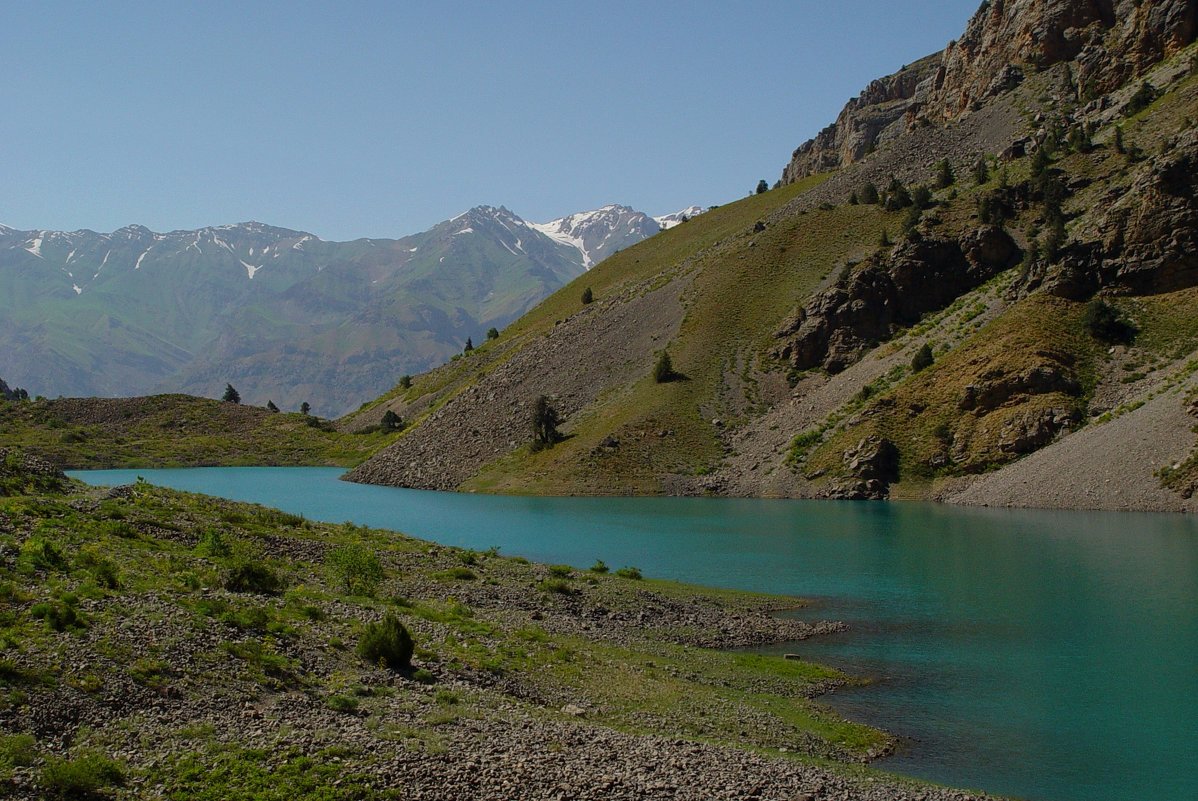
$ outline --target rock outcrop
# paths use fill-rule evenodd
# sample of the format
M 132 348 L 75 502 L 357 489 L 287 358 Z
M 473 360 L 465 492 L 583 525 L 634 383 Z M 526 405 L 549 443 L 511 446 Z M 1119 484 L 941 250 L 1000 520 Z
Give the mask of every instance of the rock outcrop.
M 795 150 L 782 176 L 782 183 L 787 184 L 809 175 L 835 169 L 861 160 L 880 145 L 896 138 L 906 132 L 914 113 L 926 98 L 939 63 L 939 53 L 921 60 L 892 75 L 873 81 L 861 94 L 846 105 L 835 122 Z
M 774 333 L 781 341 L 772 354 L 800 370 L 820 366 L 835 374 L 856 361 L 865 351 L 892 335 L 896 327 L 915 323 L 926 313 L 944 308 L 960 295 L 976 287 L 998 273 L 1015 265 L 1021 257 L 1020 249 L 1006 231 L 994 226 L 983 226 L 959 240 L 917 237 L 906 240 L 887 255 L 877 255 L 839 280 L 833 287 L 818 295 Z
M 835 123 L 796 150 L 782 174 L 783 183 L 859 161 L 879 146 L 916 126 L 952 122 L 1018 86 L 1029 72 L 1069 62 L 1078 99 L 1095 99 L 1144 73 L 1148 68 L 1194 41 L 1198 26 L 1198 4 L 1191 0 L 994 0 L 982 3 L 959 40 L 948 44 L 945 50 L 870 85 L 860 96 L 848 102 Z
M 1025 400 L 1028 396 L 1059 392 L 1075 396 L 1080 390 L 1080 385 L 1068 372 L 1064 362 L 1068 362 L 1068 357 L 1060 354 L 1043 354 L 1044 362 L 1028 369 L 1013 373 L 998 369 L 987 372 L 977 382 L 967 385 L 958 404 L 960 410 L 982 415 L 1006 405 Z
M 1061 297 L 1080 300 L 1101 289 L 1116 294 L 1152 294 L 1172 291 L 1198 285 L 1198 132 L 1188 131 L 1174 139 L 1164 154 L 1146 162 L 1128 190 L 1110 198 L 1112 202 L 1097 224 L 1097 237 L 1074 242 L 1063 253 L 1060 264 L 1032 271 L 1025 282 L 1027 291 L 1043 286 L 1046 291 Z
M 829 498 L 847 500 L 880 500 L 888 497 L 889 486 L 899 479 L 899 450 L 890 440 L 875 436 L 864 437 L 855 447 L 843 453 L 843 462 L 850 479 L 834 486 L 827 494 Z

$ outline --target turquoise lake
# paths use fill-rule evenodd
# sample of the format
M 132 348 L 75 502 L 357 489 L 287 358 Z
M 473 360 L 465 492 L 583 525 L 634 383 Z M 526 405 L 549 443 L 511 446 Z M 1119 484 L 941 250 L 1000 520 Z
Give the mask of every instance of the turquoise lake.
M 71 475 L 95 484 L 131 483 L 138 474 L 155 484 L 268 505 L 322 521 L 364 523 L 443 543 L 586 567 L 601 558 L 612 566 L 637 565 L 648 575 L 708 585 L 796 595 L 813 600 L 802 616 L 847 621 L 849 633 L 779 648 L 876 678 L 874 685 L 828 696 L 825 701 L 850 717 L 885 728 L 905 738 L 901 752 L 876 766 L 949 784 L 1044 801 L 1198 799 L 1198 519 L 1173 515 L 973 509 L 925 504 L 650 498 L 534 498 L 449 494 L 364 486 L 338 481 L 341 470 L 320 468 L 201 468 L 78 472 Z

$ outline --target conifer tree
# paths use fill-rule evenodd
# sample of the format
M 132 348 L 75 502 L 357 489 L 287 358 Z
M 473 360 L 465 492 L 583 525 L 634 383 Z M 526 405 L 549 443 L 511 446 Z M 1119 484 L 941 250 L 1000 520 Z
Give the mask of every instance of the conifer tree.
M 666 383 L 672 381 L 678 377 L 672 365 L 672 361 L 667 351 L 663 349 L 654 368 L 654 378 L 657 383 Z
M 911 365 L 913 372 L 919 372 L 934 364 L 934 356 L 930 344 L 925 342 L 912 358 Z
M 977 161 L 974 166 L 973 171 L 974 182 L 979 185 L 987 183 L 990 177 L 989 166 L 985 156 L 979 156 Z
M 222 397 L 222 401 L 240 405 L 241 399 L 239 393 L 230 383 L 227 383 L 225 392 Z
M 947 158 L 940 161 L 937 165 L 937 170 L 936 187 L 942 189 L 951 186 L 955 181 L 955 176 L 951 165 Z
M 534 450 L 552 446 L 562 438 L 556 427 L 562 422 L 560 415 L 550 404 L 546 395 L 540 395 L 533 404 L 532 423 L 534 442 Z

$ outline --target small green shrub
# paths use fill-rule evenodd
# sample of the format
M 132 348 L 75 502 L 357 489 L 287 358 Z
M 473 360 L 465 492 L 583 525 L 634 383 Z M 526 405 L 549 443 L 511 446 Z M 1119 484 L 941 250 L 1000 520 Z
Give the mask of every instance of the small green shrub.
M 245 662 L 260 671 L 266 676 L 280 680 L 290 680 L 294 678 L 291 671 L 293 665 L 288 658 L 278 653 L 270 646 L 259 640 L 253 639 L 239 642 L 222 642 L 220 646 L 226 653 Z
M 314 621 L 324 621 L 327 617 L 326 613 L 321 607 L 310 604 L 304 604 L 299 607 L 299 613 L 306 619 Z
M 1096 298 L 1088 303 L 1083 319 L 1083 323 L 1092 336 L 1101 341 L 1113 344 L 1124 344 L 1132 342 L 1138 332 L 1135 326 L 1123 318 L 1118 310 L 1100 298 Z
M 543 592 L 556 594 L 569 595 L 579 592 L 569 582 L 563 579 L 548 579 L 538 583 L 538 588 Z
M 73 604 L 66 603 L 62 601 L 46 601 L 33 605 L 28 612 L 32 618 L 43 620 L 49 628 L 57 632 L 80 631 L 86 628 L 86 621 L 75 608 Z
M 326 567 L 344 592 L 349 595 L 372 596 L 385 577 L 385 572 L 377 554 L 360 545 L 351 544 L 336 548 L 329 552 L 325 560 Z
M 570 578 L 573 574 L 573 569 L 568 565 L 562 565 L 552 565 L 548 567 L 548 571 L 551 576 L 562 578 Z
M 112 560 L 106 558 L 91 550 L 85 550 L 76 561 L 76 566 L 87 571 L 91 576 L 97 586 L 109 589 L 118 589 L 120 585 L 118 568 Z
M 473 571 L 466 567 L 452 567 L 439 574 L 442 577 L 455 580 L 470 581 L 477 579 L 477 575 Z
M 265 608 L 254 606 L 253 607 L 233 608 L 226 611 L 219 616 L 220 620 L 241 629 L 250 631 L 265 632 L 268 628 L 271 622 L 269 614 Z
M 435 684 L 437 680 L 435 675 L 431 671 L 421 668 L 413 672 L 412 679 L 422 684 L 429 685 Z
M 127 672 L 134 681 L 145 686 L 154 687 L 163 687 L 172 672 L 169 663 L 161 660 L 149 657 L 143 657 L 136 660 L 128 667 Z
M 221 531 L 217 529 L 208 529 L 202 533 L 195 549 L 196 555 L 212 558 L 218 558 L 228 556 L 231 552 L 231 548 Z
M 408 631 L 394 615 L 388 614 L 380 622 L 369 623 L 364 627 L 357 646 L 357 654 L 369 663 L 383 666 L 393 670 L 399 670 L 409 666 L 414 650 L 414 643 Z
M 326 705 L 335 711 L 347 714 L 357 714 L 359 707 L 359 703 L 358 699 L 351 696 L 339 695 L 334 695 L 327 698 Z
M 109 536 L 124 539 L 136 539 L 140 535 L 136 528 L 124 520 L 116 519 L 110 519 L 99 523 L 97 527 L 98 533 L 104 536 Z
M 302 515 L 298 515 L 280 510 L 271 508 L 266 508 L 258 511 L 256 515 L 259 521 L 265 525 L 276 527 L 298 528 L 303 526 L 307 521 Z
M 933 352 L 930 344 L 925 342 L 912 358 L 911 367 L 913 372 L 919 372 L 931 366 L 934 362 Z
M 14 768 L 32 765 L 36 757 L 36 741 L 33 736 L 26 734 L 6 734 L 0 736 L 0 781 L 5 781 Z
M 284 589 L 285 581 L 268 566 L 259 562 L 252 561 L 248 558 L 237 558 L 225 573 L 223 583 L 224 588 L 232 592 L 268 595 L 278 595 Z
M 635 580 L 640 580 L 644 577 L 638 568 L 631 566 L 627 566 L 619 569 L 615 571 L 615 575 L 623 578 Z
M 380 426 L 381 430 L 388 432 L 393 432 L 402 430 L 405 426 L 404 420 L 392 410 L 387 410 L 384 414 Z
M 602 560 L 597 560 L 589 569 L 591 572 L 599 574 L 605 574 L 609 572 L 609 566 Z
M 18 559 L 22 565 L 33 570 L 61 570 L 66 567 L 67 561 L 64 555 L 54 543 L 44 538 L 36 536 L 27 540 L 22 544 Z
M 1150 82 L 1144 81 L 1137 90 L 1131 97 L 1125 107 L 1124 111 L 1127 116 L 1132 116 L 1148 107 L 1156 99 L 1156 89 Z
M 41 772 L 41 788 L 49 798 L 74 801 L 105 798 L 108 790 L 122 786 L 125 780 L 124 769 L 117 762 L 98 754 L 87 754 L 73 760 L 53 758 L 47 760 Z

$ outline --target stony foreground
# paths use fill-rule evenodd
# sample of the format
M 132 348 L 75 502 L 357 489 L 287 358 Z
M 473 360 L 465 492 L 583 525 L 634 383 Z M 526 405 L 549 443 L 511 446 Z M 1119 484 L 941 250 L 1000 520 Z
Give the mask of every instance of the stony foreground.
M 799 639 L 838 626 L 777 619 L 769 611 L 797 601 L 696 589 L 603 571 L 531 564 L 517 558 L 440 547 L 387 532 L 311 523 L 279 512 L 137 485 L 104 492 L 46 481 L 45 466 L 8 452 L 2 470 L 8 498 L 0 496 L 0 645 L 0 786 L 13 798 L 330 799 L 802 799 L 960 799 L 968 796 L 874 775 L 858 763 L 893 747 L 887 735 L 840 719 L 811 699 L 850 679 L 816 664 L 726 648 Z M 366 662 L 355 651 L 365 625 L 386 615 L 400 618 L 417 644 L 411 668 L 392 670 Z M 42 471 L 31 490 L 20 482 L 33 466 Z M 842 761 L 841 769 L 812 761 L 812 757 Z

